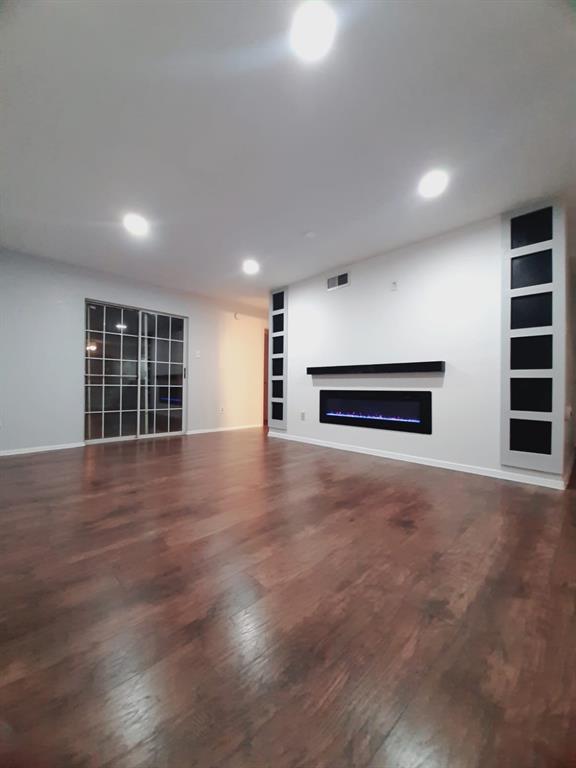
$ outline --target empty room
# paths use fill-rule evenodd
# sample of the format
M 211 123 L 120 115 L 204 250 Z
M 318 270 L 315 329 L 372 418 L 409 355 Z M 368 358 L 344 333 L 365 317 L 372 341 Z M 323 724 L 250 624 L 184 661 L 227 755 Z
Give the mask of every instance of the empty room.
M 576 2 L 569 0 L 6 0 L 0 14 L 0 768 L 576 768 L 576 490 L 575 456 L 576 70 Z

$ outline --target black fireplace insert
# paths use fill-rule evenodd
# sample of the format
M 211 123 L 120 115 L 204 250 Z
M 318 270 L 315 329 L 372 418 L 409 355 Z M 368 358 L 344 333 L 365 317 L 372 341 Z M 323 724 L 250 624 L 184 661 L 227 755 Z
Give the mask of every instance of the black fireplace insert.
M 432 414 L 431 401 L 432 393 L 428 391 L 402 391 L 320 390 L 320 422 L 335 424 L 428 434 L 432 434 Z

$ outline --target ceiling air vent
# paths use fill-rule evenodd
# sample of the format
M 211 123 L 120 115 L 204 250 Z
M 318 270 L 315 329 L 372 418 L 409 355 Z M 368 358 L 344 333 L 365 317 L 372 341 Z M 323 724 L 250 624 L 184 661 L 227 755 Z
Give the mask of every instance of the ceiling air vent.
M 345 272 L 328 278 L 327 281 L 327 290 L 333 290 L 345 286 L 349 284 L 349 273 Z

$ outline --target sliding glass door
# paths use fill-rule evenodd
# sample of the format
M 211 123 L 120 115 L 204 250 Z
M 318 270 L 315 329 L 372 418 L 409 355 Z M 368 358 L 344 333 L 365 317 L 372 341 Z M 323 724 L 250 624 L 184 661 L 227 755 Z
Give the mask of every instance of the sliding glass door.
M 185 360 L 185 322 L 184 318 L 120 306 L 86 301 L 85 382 L 85 439 L 89 440 L 173 433 L 183 432 Z
M 169 432 L 181 432 L 183 428 L 184 378 L 184 322 L 183 318 L 143 312 L 141 316 L 140 403 L 140 434 L 161 434 Z

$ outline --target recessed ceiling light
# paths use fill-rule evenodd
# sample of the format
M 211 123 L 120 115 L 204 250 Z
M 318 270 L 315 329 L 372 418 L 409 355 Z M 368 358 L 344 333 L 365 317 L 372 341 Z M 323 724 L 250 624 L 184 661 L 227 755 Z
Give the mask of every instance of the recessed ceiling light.
M 150 225 L 148 220 L 141 215 L 136 213 L 126 213 L 123 217 L 122 222 L 125 229 L 133 236 L 142 238 L 148 236 L 150 229 Z
M 243 261 L 242 268 L 244 273 L 248 275 L 253 275 L 257 274 L 260 270 L 260 265 L 255 259 L 249 258 Z
M 431 199 L 437 197 L 445 191 L 449 183 L 449 176 L 446 171 L 439 169 L 435 169 L 426 173 L 420 180 L 418 186 L 418 192 L 422 198 Z
M 95 344 L 91 344 L 86 346 L 86 350 L 90 352 L 94 352 L 97 351 L 97 347 Z
M 333 45 L 336 35 L 338 23 L 336 14 L 330 5 L 324 0 L 305 0 L 298 7 L 294 13 L 289 38 L 291 49 L 298 58 L 307 63 L 313 63 L 319 61 L 327 55 Z
M 125 324 L 116 324 L 116 328 L 120 330 L 125 330 L 127 329 L 127 325 Z

